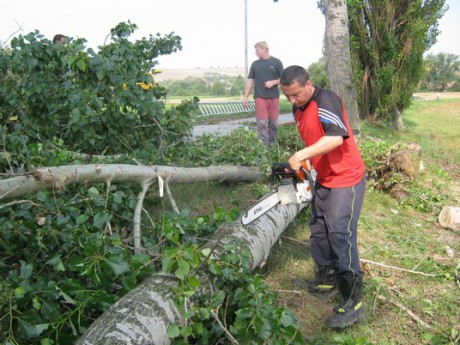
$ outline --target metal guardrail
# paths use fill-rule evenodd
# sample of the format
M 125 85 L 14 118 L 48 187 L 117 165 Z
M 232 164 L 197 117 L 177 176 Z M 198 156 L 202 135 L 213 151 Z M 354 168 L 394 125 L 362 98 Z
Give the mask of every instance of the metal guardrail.
M 200 112 L 201 110 L 201 115 L 198 115 L 198 117 L 204 116 L 219 115 L 241 113 L 255 111 L 255 101 L 248 101 L 248 107 L 244 108 L 241 101 L 230 101 L 228 102 L 199 102 L 198 105 Z

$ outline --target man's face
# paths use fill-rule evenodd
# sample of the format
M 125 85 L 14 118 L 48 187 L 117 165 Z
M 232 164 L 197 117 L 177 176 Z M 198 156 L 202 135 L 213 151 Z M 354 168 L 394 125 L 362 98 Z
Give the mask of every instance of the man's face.
M 258 58 L 264 58 L 267 54 L 267 49 L 265 49 L 260 47 L 256 47 L 255 49 L 255 53 Z
M 296 81 L 289 85 L 281 85 L 281 89 L 291 104 L 297 107 L 301 107 L 307 104 L 311 98 L 314 91 L 313 87 L 310 80 L 304 85 L 300 85 L 298 81 Z

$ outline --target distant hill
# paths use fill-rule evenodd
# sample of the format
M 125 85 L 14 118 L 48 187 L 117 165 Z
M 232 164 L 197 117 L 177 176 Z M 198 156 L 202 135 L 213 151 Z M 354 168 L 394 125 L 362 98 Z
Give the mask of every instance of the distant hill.
M 160 81 L 171 79 L 176 80 L 180 79 L 184 79 L 189 76 L 196 77 L 204 77 L 205 74 L 210 73 L 216 73 L 224 75 L 235 76 L 244 76 L 244 67 L 237 67 L 235 68 L 204 68 L 182 69 L 164 69 L 158 68 L 162 72 L 156 75 L 155 76 L 155 80 Z

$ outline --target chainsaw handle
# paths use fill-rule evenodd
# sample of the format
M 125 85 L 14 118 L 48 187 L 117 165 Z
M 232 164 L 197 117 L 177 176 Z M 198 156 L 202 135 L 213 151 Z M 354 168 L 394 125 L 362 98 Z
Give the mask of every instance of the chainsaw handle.
M 311 165 L 309 160 L 305 160 L 301 162 L 301 166 L 298 172 L 296 172 L 296 176 L 303 181 L 307 178 L 311 189 L 311 190 L 313 197 L 315 194 L 315 182 L 311 174 Z M 302 176 L 298 176 L 300 175 L 300 172 Z
M 307 176 L 311 173 L 309 173 L 311 170 L 311 165 L 309 160 L 305 160 L 301 161 L 301 166 L 299 170 L 294 172 L 296 176 L 299 181 L 303 181 L 308 178 L 310 181 L 311 175 L 310 178 Z

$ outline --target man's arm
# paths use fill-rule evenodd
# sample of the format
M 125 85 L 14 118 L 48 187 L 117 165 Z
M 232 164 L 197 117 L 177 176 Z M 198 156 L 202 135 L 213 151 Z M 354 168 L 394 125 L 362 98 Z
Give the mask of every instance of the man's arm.
M 343 143 L 343 136 L 322 136 L 317 142 L 312 145 L 305 148 L 295 153 L 289 160 L 291 167 L 295 170 L 299 170 L 301 166 L 301 163 L 303 160 L 310 159 L 317 156 L 325 154 L 333 150 L 339 146 Z
M 274 80 L 270 80 L 265 82 L 264 84 L 265 88 L 272 88 L 272 87 L 280 84 L 280 80 L 278 79 Z
M 246 108 L 248 107 L 248 98 L 254 84 L 254 79 L 248 79 L 246 80 L 245 91 L 243 101 L 243 107 Z

